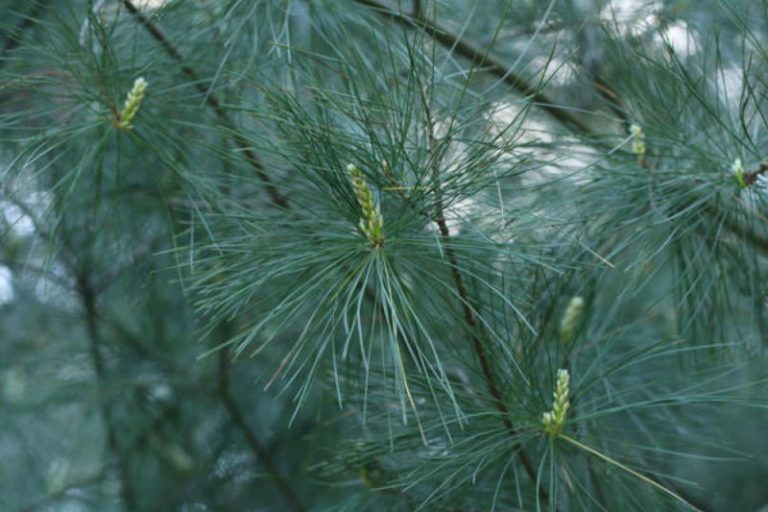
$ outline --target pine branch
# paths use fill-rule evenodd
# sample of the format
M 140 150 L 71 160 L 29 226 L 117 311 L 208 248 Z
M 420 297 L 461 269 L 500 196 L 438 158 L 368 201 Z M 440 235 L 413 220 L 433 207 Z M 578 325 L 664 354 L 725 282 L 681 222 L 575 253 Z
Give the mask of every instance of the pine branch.
M 88 335 L 90 354 L 96 377 L 98 401 L 103 423 L 107 434 L 107 441 L 108 449 L 116 458 L 121 481 L 121 493 L 124 509 L 129 512 L 137 510 L 136 497 L 131 483 L 127 457 L 118 440 L 118 430 L 115 423 L 113 405 L 103 392 L 108 379 L 105 360 L 102 354 L 102 342 L 98 328 L 98 316 L 96 306 L 96 295 L 86 271 L 82 270 L 77 277 L 78 289 L 86 318 L 86 330 Z
M 632 122 L 625 104 L 620 95 L 597 72 L 591 79 L 591 83 L 593 87 L 597 92 L 607 103 L 612 112 L 621 123 L 622 127 L 627 135 L 629 135 Z
M 239 132 L 218 98 L 203 83 L 195 71 L 187 65 L 183 56 L 156 24 L 155 24 L 140 11 L 131 0 L 121 0 L 126 9 L 172 59 L 179 63 L 182 72 L 194 83 L 194 87 L 205 97 L 205 103 L 211 108 L 222 123 L 231 133 L 236 146 L 256 173 L 257 177 L 263 184 L 274 205 L 281 208 L 289 208 L 288 199 L 278 189 L 259 158 L 250 146 L 247 141 Z
M 480 327 L 474 313 L 470 307 L 468 294 L 460 270 L 458 259 L 450 244 L 451 235 L 445 219 L 441 212 L 435 220 L 443 239 L 446 243 L 444 248 L 449 264 L 457 293 L 461 300 L 464 318 L 471 332 L 470 337 L 474 351 L 478 359 L 489 392 L 497 409 L 502 415 L 502 422 L 511 436 L 515 436 L 519 433 L 509 418 L 509 411 L 505 405 L 491 366 L 490 361 L 480 337 L 477 333 Z M 536 469 L 519 443 L 515 443 L 515 447 L 519 448 L 518 457 L 531 481 L 535 483 L 537 479 Z M 548 493 L 545 488 L 539 487 L 538 492 L 543 502 L 548 503 Z
M 260 463 L 264 465 L 272 481 L 294 511 L 301 512 L 305 509 L 298 495 L 283 476 L 271 456 L 252 431 L 245 417 L 231 394 L 230 361 L 229 347 L 224 347 L 219 350 L 219 364 L 218 368 L 219 392 L 222 402 L 231 419 Z
M 412 7 L 412 12 L 411 16 L 415 18 L 419 18 L 423 15 L 422 9 L 422 5 L 421 0 L 413 0 Z
M 568 112 L 557 106 L 546 96 L 509 71 L 508 67 L 488 55 L 486 51 L 452 34 L 443 28 L 426 20 L 419 9 L 413 17 L 391 12 L 382 14 L 399 24 L 422 29 L 438 42 L 492 74 L 498 76 L 520 93 L 533 99 L 536 104 L 561 123 L 586 135 L 592 135 L 591 130 Z M 451 271 L 456 291 L 461 300 L 464 319 L 471 332 L 470 338 L 489 391 L 507 429 L 513 437 L 517 435 L 517 429 L 511 421 L 480 334 L 482 328 L 471 307 L 469 295 L 461 273 L 458 258 L 450 243 L 451 234 L 445 219 L 441 203 L 438 198 L 435 222 L 444 241 L 446 255 Z M 264 183 L 274 203 L 284 208 L 288 207 L 287 201 L 278 193 L 257 157 L 248 146 L 246 140 L 238 133 L 218 99 L 203 85 L 194 71 L 183 63 L 184 59 L 157 27 L 137 10 L 131 11 L 129 0 L 123 0 L 126 7 L 139 21 L 172 58 L 182 64 L 181 70 L 194 82 L 199 92 L 205 95 L 207 104 L 224 124 L 231 129 L 236 143 Z M 303 510 L 301 503 L 293 490 L 279 474 L 273 461 L 250 429 L 230 392 L 230 363 L 227 349 L 219 353 L 219 375 L 222 400 L 233 421 L 254 453 L 269 471 L 275 484 L 295 510 Z M 596 78 L 593 83 L 600 94 L 611 102 L 612 107 L 622 105 L 620 98 L 606 85 Z M 517 454 L 526 472 L 532 481 L 536 482 L 536 469 L 521 447 Z M 616 107 L 614 111 L 624 124 L 628 124 L 628 118 L 623 107 Z M 387 9 L 373 0 L 354 0 L 359 3 L 382 9 Z M 541 487 L 537 490 L 545 503 L 548 499 L 547 490 Z M 435 186 L 439 197 L 439 185 Z
M 504 401 L 493 371 L 489 357 L 479 333 L 481 327 L 474 312 L 470 306 L 470 299 L 461 272 L 458 258 L 451 244 L 451 234 L 444 215 L 440 182 L 440 161 L 435 156 L 436 139 L 434 133 L 434 124 L 428 103 L 422 95 L 428 129 L 429 145 L 434 186 L 436 198 L 436 215 L 433 221 L 436 225 L 444 242 L 444 251 L 448 261 L 457 294 L 461 302 L 462 313 L 469 330 L 469 335 L 473 350 L 478 360 L 487 387 L 495 406 L 501 415 L 503 424 L 510 436 L 515 437 L 519 434 L 517 429 L 510 419 L 510 413 Z M 536 468 L 519 442 L 515 442 L 513 447 L 517 449 L 518 458 L 530 480 L 535 486 L 538 480 Z M 537 491 L 542 502 L 546 504 L 549 500 L 548 491 L 542 486 L 538 486 Z
M 440 44 L 462 57 L 467 59 L 484 71 L 498 77 L 505 83 L 522 95 L 530 98 L 534 104 L 567 128 L 584 136 L 590 137 L 596 135 L 592 129 L 571 113 L 564 107 L 559 105 L 540 90 L 530 84 L 524 79 L 511 71 L 510 66 L 490 54 L 490 48 L 486 49 L 482 48 L 436 23 L 426 19 L 420 9 L 416 15 L 409 15 L 393 11 L 385 5 L 375 0 L 351 0 L 354 2 L 374 9 L 379 15 L 407 28 L 422 30 Z

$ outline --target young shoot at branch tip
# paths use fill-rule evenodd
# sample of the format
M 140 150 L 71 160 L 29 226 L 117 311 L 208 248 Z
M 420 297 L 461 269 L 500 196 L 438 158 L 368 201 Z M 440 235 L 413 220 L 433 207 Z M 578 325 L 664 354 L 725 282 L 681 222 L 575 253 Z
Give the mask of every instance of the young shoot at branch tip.
M 544 430 L 552 437 L 558 436 L 562 431 L 570 404 L 568 399 L 569 395 L 569 381 L 570 379 L 568 370 L 564 369 L 560 369 L 557 373 L 557 379 L 555 389 L 553 393 L 553 403 L 552 410 L 543 414 L 542 419 L 544 426 Z
M 122 109 L 119 113 L 114 123 L 117 128 L 125 130 L 129 130 L 133 128 L 132 123 L 140 107 L 143 100 L 148 83 L 143 77 L 138 77 L 134 82 L 131 89 L 127 95 Z
M 349 163 L 347 168 L 356 197 L 362 211 L 362 215 L 359 222 L 359 229 L 368 239 L 371 243 L 373 247 L 380 247 L 383 243 L 384 239 L 383 232 L 383 218 L 379 208 L 374 199 L 373 194 L 368 184 L 365 180 L 360 169 L 356 165 Z

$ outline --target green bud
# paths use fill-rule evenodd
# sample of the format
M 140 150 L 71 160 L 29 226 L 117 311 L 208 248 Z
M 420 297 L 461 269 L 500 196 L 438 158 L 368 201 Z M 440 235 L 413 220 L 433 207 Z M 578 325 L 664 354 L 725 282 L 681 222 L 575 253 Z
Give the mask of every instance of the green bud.
M 115 123 L 116 126 L 121 129 L 132 129 L 132 122 L 138 111 L 141 105 L 147 85 L 145 78 L 140 77 L 135 80 L 131 89 L 127 95 L 124 104 L 123 109 L 121 110 Z
M 585 302 L 581 296 L 574 296 L 570 301 L 562 317 L 560 328 L 560 337 L 562 342 L 567 344 L 571 342 L 582 318 Z
M 747 184 L 745 178 L 745 170 L 741 158 L 736 158 L 731 166 L 731 170 L 738 184 L 741 189 L 747 188 Z
M 542 419 L 545 431 L 551 436 L 557 436 L 561 432 L 564 425 L 568 409 L 570 405 L 568 398 L 569 396 L 569 372 L 563 368 L 557 371 L 557 380 L 555 389 L 553 393 L 553 403 L 552 410 L 543 414 Z
M 370 188 L 368 184 L 364 179 L 361 170 L 353 164 L 349 164 L 347 167 L 351 180 L 353 188 L 362 211 L 362 215 L 359 224 L 360 231 L 366 236 L 374 247 L 382 246 L 384 240 L 383 231 L 383 218 L 378 207 L 375 202 Z

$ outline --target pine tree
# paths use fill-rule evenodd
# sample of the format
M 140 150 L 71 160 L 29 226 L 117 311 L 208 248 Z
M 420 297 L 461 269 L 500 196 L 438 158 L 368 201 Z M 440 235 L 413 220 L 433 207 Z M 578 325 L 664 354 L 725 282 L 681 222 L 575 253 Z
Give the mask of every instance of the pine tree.
M 527 0 L 0 0 L 3 42 L 0 64 L 0 333 L 0 510 L 188 511 L 263 510 L 757 511 L 768 503 L 766 356 L 768 312 L 765 162 L 768 73 L 768 1 Z

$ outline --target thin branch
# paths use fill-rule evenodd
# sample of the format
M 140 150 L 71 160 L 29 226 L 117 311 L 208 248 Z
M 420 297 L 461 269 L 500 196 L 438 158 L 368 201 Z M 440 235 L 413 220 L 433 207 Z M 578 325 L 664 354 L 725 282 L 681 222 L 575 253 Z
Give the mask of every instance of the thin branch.
M 104 392 L 107 380 L 106 365 L 102 352 L 102 342 L 98 327 L 98 316 L 96 308 L 96 294 L 87 274 L 83 271 L 77 276 L 78 288 L 86 318 L 86 330 L 88 335 L 90 353 L 95 372 L 99 407 L 107 437 L 108 450 L 116 457 L 121 481 L 121 495 L 124 507 L 129 512 L 137 510 L 136 498 L 131 485 L 127 458 L 118 441 L 118 430 L 115 424 L 113 406 Z
M 287 480 L 281 475 L 279 469 L 269 453 L 254 434 L 243 414 L 236 403 L 231 393 L 230 365 L 230 356 L 229 351 L 226 346 L 219 351 L 219 366 L 218 370 L 219 386 L 219 393 L 226 410 L 237 429 L 238 428 L 249 447 L 259 461 L 266 469 L 272 481 L 289 504 L 291 509 L 297 512 L 303 512 L 305 509 L 295 490 L 291 487 Z
M 133 253 L 128 256 L 128 260 L 117 265 L 100 275 L 97 280 L 93 284 L 94 292 L 98 294 L 108 289 L 128 271 L 132 269 L 137 263 L 146 259 L 154 254 L 161 240 L 161 236 L 157 236 L 151 240 L 139 246 Z
M 753 171 L 746 172 L 743 177 L 745 185 L 748 186 L 755 184 L 758 178 L 759 177 L 765 175 L 766 172 L 768 172 L 768 162 L 760 162 L 757 168 Z
M 437 226 L 444 243 L 443 249 L 448 261 L 457 294 L 460 300 L 464 319 L 469 329 L 469 334 L 473 350 L 477 357 L 489 392 L 496 408 L 501 413 L 502 423 L 511 436 L 518 436 L 518 431 L 510 419 L 510 413 L 505 403 L 494 374 L 490 360 L 480 335 L 481 326 L 474 312 L 469 304 L 469 296 L 460 269 L 459 260 L 450 242 L 451 234 L 445 218 L 441 192 L 440 179 L 439 158 L 435 157 L 435 147 L 437 142 L 434 133 L 434 124 L 428 102 L 422 95 L 428 127 L 429 147 L 436 200 L 436 216 L 432 220 Z M 518 458 L 528 476 L 535 485 L 538 480 L 536 468 L 519 442 L 514 442 L 513 447 L 517 448 Z M 549 499 L 547 490 L 542 486 L 537 486 L 537 490 L 542 502 L 547 503 Z
M 412 7 L 412 16 L 416 18 L 417 18 L 421 17 L 423 13 L 422 11 L 422 7 L 421 0 L 413 0 Z
M 620 120 L 624 131 L 628 136 L 630 133 L 631 119 L 628 113 L 628 109 L 620 96 L 598 73 L 594 73 L 594 75 L 591 79 L 592 86 L 596 91 L 607 103 L 613 114 Z
M 413 16 L 393 11 L 385 5 L 375 0 L 352 0 L 356 3 L 370 7 L 382 16 L 391 20 L 407 28 L 420 29 L 436 41 L 456 54 L 469 60 L 484 71 L 498 77 L 505 83 L 522 95 L 531 98 L 537 106 L 566 127 L 585 136 L 595 136 L 594 131 L 564 107 L 559 105 L 538 89 L 534 87 L 521 77 L 511 71 L 510 67 L 500 60 L 490 55 L 489 49 L 481 48 L 434 22 L 428 20 L 421 15 Z
M 286 209 L 290 207 L 288 200 L 277 188 L 261 161 L 246 140 L 237 130 L 235 124 L 230 118 L 219 99 L 205 86 L 195 71 L 186 64 L 183 56 L 156 24 L 155 24 L 140 11 L 131 0 L 121 0 L 126 9 L 172 59 L 179 63 L 182 71 L 194 84 L 195 88 L 205 97 L 205 103 L 212 109 L 223 125 L 231 131 L 235 144 L 246 160 L 255 171 L 258 178 L 264 185 L 274 205 Z

